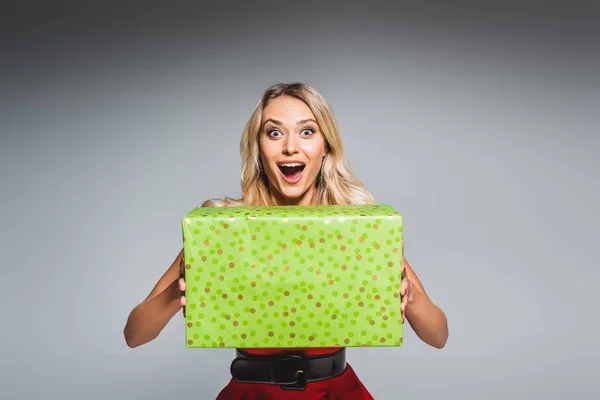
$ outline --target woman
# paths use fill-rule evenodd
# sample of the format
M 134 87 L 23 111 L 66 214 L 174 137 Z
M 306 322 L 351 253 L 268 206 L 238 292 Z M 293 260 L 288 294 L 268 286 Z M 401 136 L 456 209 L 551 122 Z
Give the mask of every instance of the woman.
M 318 92 L 304 83 L 272 85 L 262 96 L 244 130 L 240 147 L 242 158 L 242 198 L 238 200 L 228 198 L 203 202 L 203 207 L 249 205 L 374 204 L 373 197 L 353 175 L 345 159 L 341 139 L 331 109 Z M 242 383 L 233 378 L 217 397 L 217 399 L 356 399 L 373 399 L 345 360 L 345 349 L 333 348 L 302 349 L 306 357 L 324 363 L 334 358 L 338 360 L 328 365 L 338 365 L 338 372 L 315 376 L 317 381 L 309 380 L 304 390 L 291 390 L 285 386 L 262 383 Z M 183 307 L 185 312 L 185 282 L 183 278 L 183 250 L 161 278 L 146 299 L 132 310 L 124 330 L 126 342 L 132 348 L 154 340 L 171 318 Z M 434 347 L 441 348 L 445 345 L 448 335 L 446 316 L 429 298 L 407 260 L 403 257 L 403 277 L 401 288 L 401 311 L 421 340 Z M 277 356 L 283 349 L 244 349 L 236 361 L 252 360 L 257 356 Z M 235 373 L 239 361 L 231 372 Z

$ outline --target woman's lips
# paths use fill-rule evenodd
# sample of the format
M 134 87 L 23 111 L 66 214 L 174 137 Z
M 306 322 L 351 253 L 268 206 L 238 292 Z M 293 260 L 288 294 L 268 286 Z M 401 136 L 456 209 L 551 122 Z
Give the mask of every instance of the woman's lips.
M 305 167 L 305 164 L 300 162 L 287 162 L 285 163 L 279 163 L 278 166 L 281 174 L 284 181 L 290 184 L 294 184 L 300 181 L 303 175 L 303 171 Z

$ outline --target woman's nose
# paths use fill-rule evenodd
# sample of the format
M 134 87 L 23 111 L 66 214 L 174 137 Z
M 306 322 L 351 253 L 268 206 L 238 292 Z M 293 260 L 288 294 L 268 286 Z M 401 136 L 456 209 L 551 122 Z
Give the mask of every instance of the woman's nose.
M 290 155 L 298 153 L 296 139 L 292 136 L 288 136 L 285 140 L 283 144 L 284 144 L 283 149 L 283 153 L 287 155 Z

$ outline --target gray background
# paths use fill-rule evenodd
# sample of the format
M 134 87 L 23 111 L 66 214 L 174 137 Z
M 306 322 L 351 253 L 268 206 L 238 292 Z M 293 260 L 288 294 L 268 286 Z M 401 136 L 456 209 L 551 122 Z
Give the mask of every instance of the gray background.
M 227 381 L 231 350 L 186 350 L 182 315 L 178 314 L 155 341 L 133 350 L 126 347 L 121 331 L 132 308 L 144 298 L 181 248 L 180 217 L 208 197 L 239 195 L 238 141 L 243 127 L 262 91 L 273 82 L 300 80 L 317 87 L 334 107 L 352 167 L 380 202 L 394 205 L 405 217 L 406 255 L 434 300 L 446 311 L 451 329 L 447 347 L 440 351 L 421 343 L 410 329 L 401 349 L 350 349 L 350 361 L 376 399 L 598 399 L 598 326 L 593 292 L 600 278 L 596 266 L 599 190 L 600 32 L 598 8 L 591 2 L 516 2 L 500 6 L 485 2 L 441 2 L 408 4 L 308 2 L 201 5 L 103 2 L 2 5 L 0 119 L 2 302 L 0 397 L 5 399 L 72 398 L 99 399 L 213 399 Z

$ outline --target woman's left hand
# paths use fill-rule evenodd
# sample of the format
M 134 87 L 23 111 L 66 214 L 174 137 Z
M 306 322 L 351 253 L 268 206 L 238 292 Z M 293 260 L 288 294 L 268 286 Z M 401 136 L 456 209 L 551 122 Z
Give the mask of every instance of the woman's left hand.
M 402 322 L 404 323 L 405 319 L 406 309 L 412 294 L 412 284 L 406 273 L 406 263 L 404 257 L 404 243 L 402 240 L 402 265 L 401 286 L 400 290 L 401 302 L 401 306 Z

